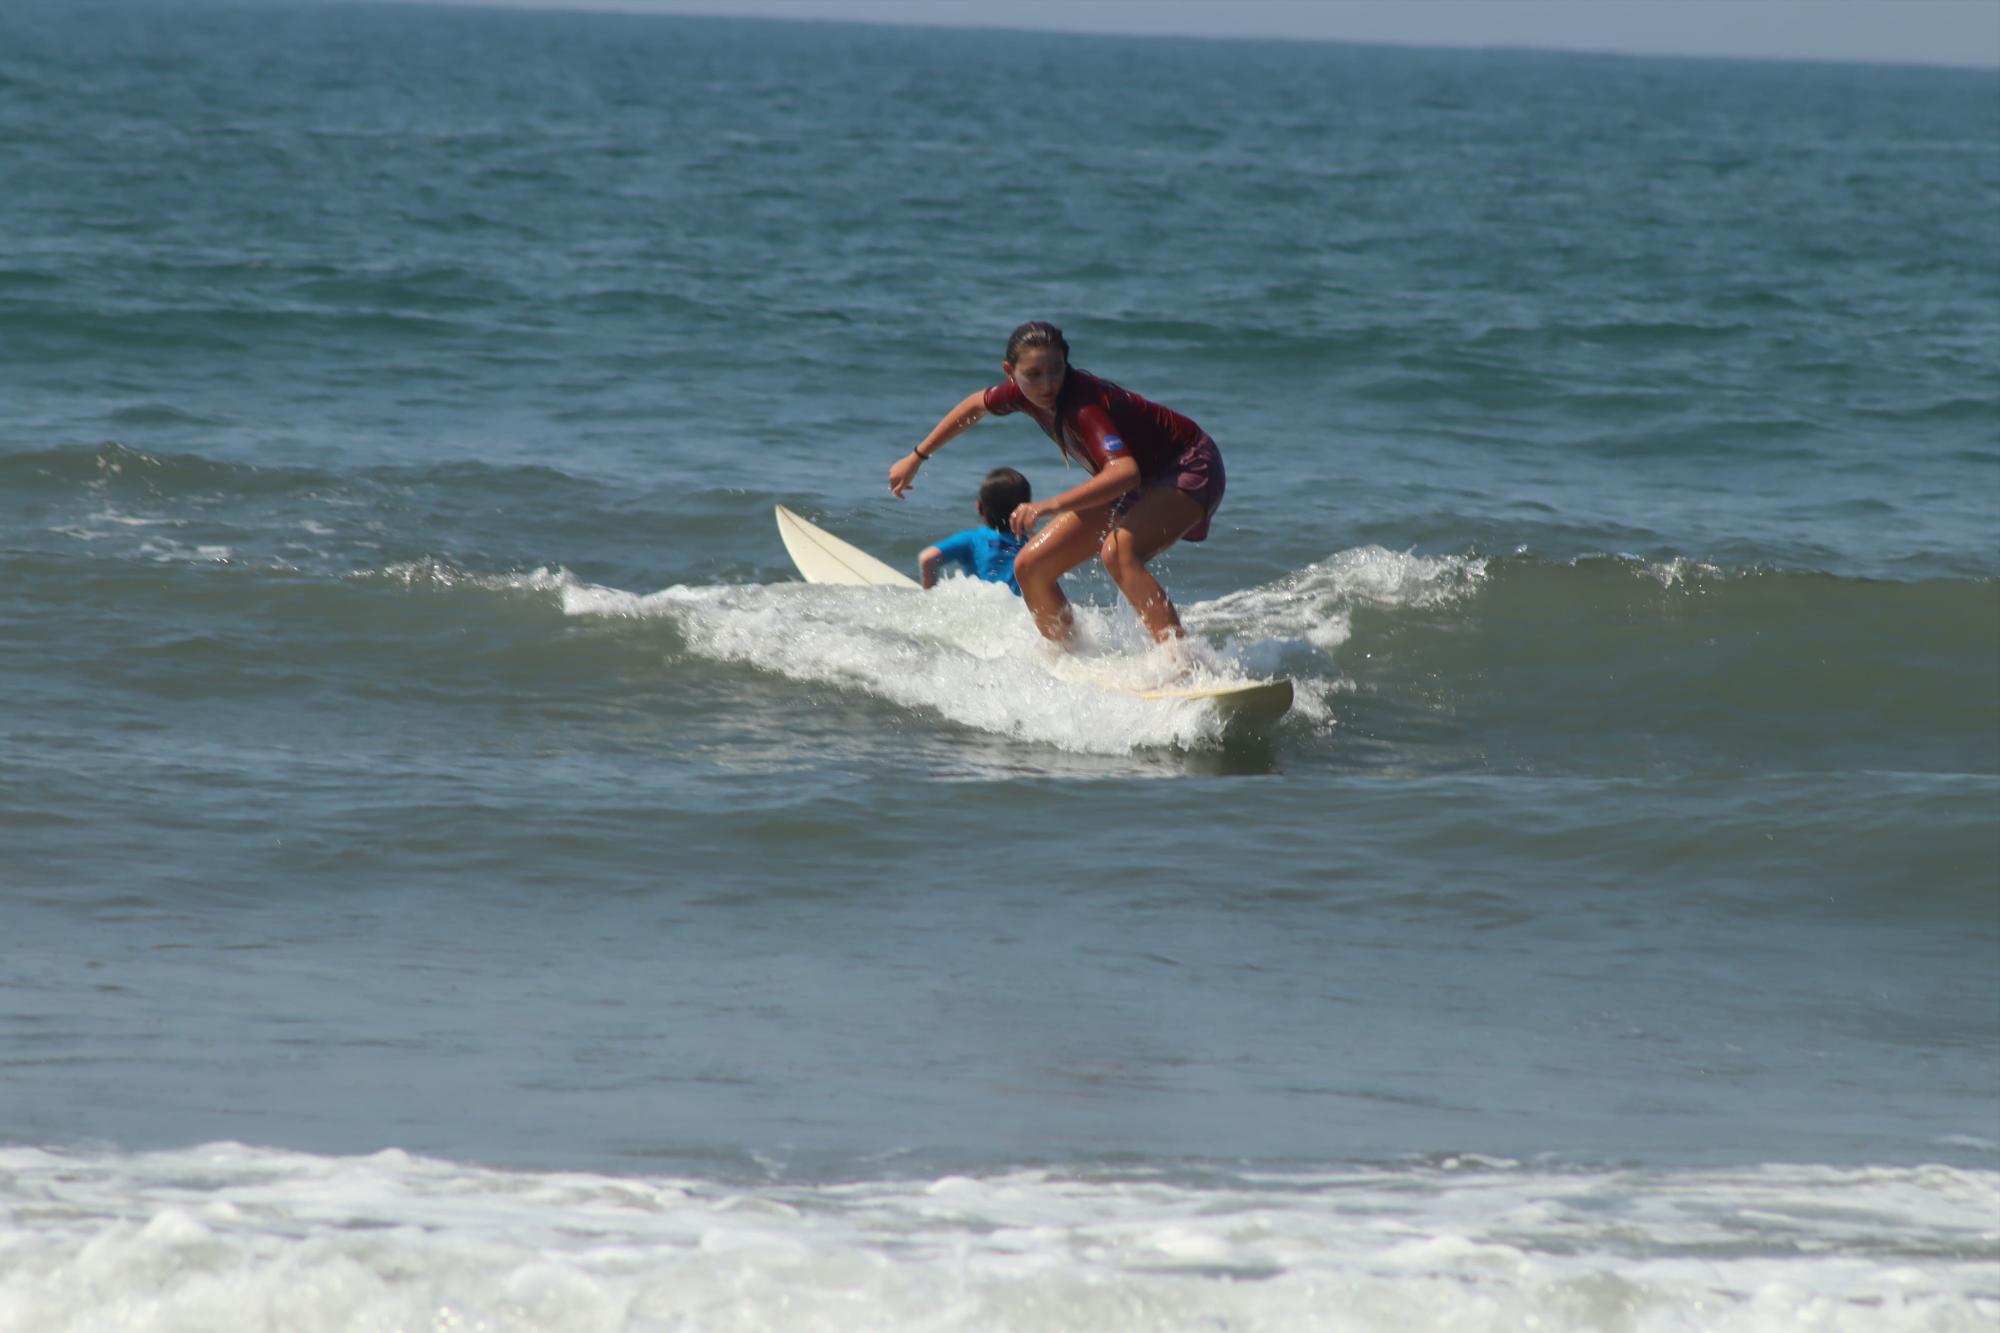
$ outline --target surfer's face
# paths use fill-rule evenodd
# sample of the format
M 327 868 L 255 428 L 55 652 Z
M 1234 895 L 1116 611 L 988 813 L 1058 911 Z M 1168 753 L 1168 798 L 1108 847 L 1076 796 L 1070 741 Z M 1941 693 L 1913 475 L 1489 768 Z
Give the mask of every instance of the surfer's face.
M 1048 346 L 1024 348 L 1017 361 L 1003 364 L 1003 369 L 1032 403 L 1046 410 L 1053 409 L 1061 390 L 1067 370 L 1066 359 L 1061 348 Z

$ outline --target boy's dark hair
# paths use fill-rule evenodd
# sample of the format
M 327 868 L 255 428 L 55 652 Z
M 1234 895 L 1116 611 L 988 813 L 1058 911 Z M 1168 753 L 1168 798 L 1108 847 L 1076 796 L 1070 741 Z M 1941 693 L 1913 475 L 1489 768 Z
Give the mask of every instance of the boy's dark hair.
M 977 506 L 979 514 L 989 527 L 1005 532 L 1014 509 L 1032 499 L 1030 484 L 1023 474 L 1008 466 L 992 469 L 986 476 L 979 491 Z

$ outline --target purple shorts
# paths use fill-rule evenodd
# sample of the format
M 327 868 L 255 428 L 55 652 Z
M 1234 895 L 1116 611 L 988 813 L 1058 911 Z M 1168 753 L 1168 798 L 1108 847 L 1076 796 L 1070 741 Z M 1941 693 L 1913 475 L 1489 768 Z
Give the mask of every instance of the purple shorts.
M 1140 486 L 1121 497 L 1113 507 L 1113 515 L 1122 515 L 1146 492 L 1158 487 L 1175 487 L 1201 505 L 1203 517 L 1179 539 L 1198 543 L 1208 536 L 1210 520 L 1222 501 L 1226 485 L 1225 469 L 1219 450 L 1212 438 L 1205 435 L 1201 441 L 1187 449 L 1171 467 L 1144 480 Z

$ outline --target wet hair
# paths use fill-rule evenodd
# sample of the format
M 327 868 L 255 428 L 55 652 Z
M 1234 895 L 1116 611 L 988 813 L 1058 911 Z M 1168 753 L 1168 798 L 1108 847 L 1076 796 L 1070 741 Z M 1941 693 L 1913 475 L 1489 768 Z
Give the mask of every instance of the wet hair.
M 1036 347 L 1055 347 L 1061 350 L 1066 364 L 1069 358 L 1069 348 L 1060 328 L 1047 321 L 1036 320 L 1022 324 L 1013 331 L 1008 341 L 1004 360 L 1010 365 L 1016 363 L 1024 350 Z
M 994 468 L 987 474 L 979 491 L 977 507 L 981 517 L 990 527 L 1005 532 L 1014 509 L 1031 499 L 1030 484 L 1023 474 L 1009 467 Z

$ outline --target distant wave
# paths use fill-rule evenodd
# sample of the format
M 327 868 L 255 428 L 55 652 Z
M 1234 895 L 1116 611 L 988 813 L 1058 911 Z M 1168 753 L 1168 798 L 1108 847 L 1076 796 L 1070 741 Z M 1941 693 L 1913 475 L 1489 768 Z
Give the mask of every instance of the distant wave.
M 1224 677 L 1292 675 L 1302 687 L 1293 726 L 1315 746 L 1383 739 L 1396 763 L 1435 768 L 1614 770 L 1719 765 L 1759 770 L 1870 767 L 1985 774 L 2000 769 L 2000 578 L 1870 580 L 1815 570 L 1654 555 L 1427 554 L 1367 544 L 1344 549 L 1269 583 L 1182 607 L 1188 624 Z M 631 510 L 619 490 L 548 467 L 465 461 L 342 471 L 218 461 L 103 444 L 0 455 L 0 489 L 33 511 L 7 560 L 16 581 L 43 581 L 80 603 L 191 625 L 250 613 L 281 629 L 303 675 L 336 667 L 344 653 L 378 661 L 410 626 L 407 598 L 422 595 L 426 626 L 510 624 L 521 651 L 539 656 L 564 616 L 649 622 L 676 653 L 810 682 L 831 682 L 1004 734 L 1097 751 L 1216 743 L 1197 722 L 1146 713 L 1079 730 L 1063 711 L 1106 700 L 1037 698 L 1020 683 L 1037 643 L 1012 601 L 978 602 L 974 593 L 883 605 L 773 579 L 773 565 L 733 563 L 711 576 L 634 589 L 606 566 L 567 567 L 567 550 L 609 550 L 607 532 L 653 559 L 656 512 Z M 748 541 L 743 514 L 768 512 L 757 499 L 673 496 L 667 503 L 697 502 L 678 528 L 688 552 Z M 1142 659 L 1127 611 L 1083 585 L 1079 592 L 1102 651 Z M 587 672 L 596 637 L 568 646 L 569 669 Z M 1478 521 L 1432 514 L 1433 532 L 1481 531 Z M 321 639 L 325 617 L 364 624 L 360 634 Z M 388 599 L 374 615 L 329 605 Z M 461 664 L 473 676 L 493 662 L 476 655 Z M 434 643 L 442 669 L 458 649 Z

